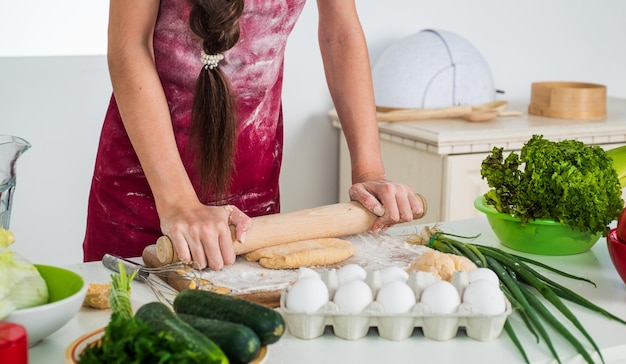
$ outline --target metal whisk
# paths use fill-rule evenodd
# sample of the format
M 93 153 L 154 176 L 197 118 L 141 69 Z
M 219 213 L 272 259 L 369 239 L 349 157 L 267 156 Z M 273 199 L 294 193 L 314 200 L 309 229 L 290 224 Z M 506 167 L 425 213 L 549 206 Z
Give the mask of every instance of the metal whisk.
M 181 261 L 169 264 L 156 268 L 151 268 L 121 257 L 109 254 L 105 254 L 102 260 L 103 265 L 107 268 L 119 273 L 119 263 L 123 263 L 128 274 L 136 271 L 135 279 L 147 284 L 159 301 L 170 306 L 171 306 L 178 291 L 165 282 L 162 278 L 186 279 L 193 283 L 197 288 L 204 289 L 206 285 L 210 283 L 197 275 L 193 267 L 191 262 L 183 262 Z

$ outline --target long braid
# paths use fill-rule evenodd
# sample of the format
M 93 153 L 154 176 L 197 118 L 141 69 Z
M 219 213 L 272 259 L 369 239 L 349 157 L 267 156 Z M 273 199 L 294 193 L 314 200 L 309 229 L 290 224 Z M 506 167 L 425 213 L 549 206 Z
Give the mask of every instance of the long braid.
M 191 119 L 191 140 L 196 149 L 201 191 L 205 194 L 212 185 L 218 198 L 226 195 L 229 191 L 230 181 L 233 169 L 236 146 L 236 116 L 233 93 L 229 84 L 219 67 L 206 64 L 201 70 L 196 84 Z M 240 32 L 239 19 L 242 13 L 244 4 L 243 0 L 190 0 L 193 5 L 190 13 L 189 22 L 191 30 L 203 40 L 203 56 L 210 55 L 218 55 L 234 46 L 238 40 Z

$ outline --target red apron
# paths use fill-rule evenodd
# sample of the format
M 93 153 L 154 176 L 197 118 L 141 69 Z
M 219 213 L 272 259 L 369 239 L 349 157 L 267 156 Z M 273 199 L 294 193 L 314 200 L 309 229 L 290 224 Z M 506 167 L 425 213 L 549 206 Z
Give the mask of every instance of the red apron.
M 237 110 L 239 116 L 237 150 L 230 197 L 227 203 L 238 207 L 250 216 L 255 216 L 279 212 L 279 178 L 282 156 L 283 140 L 281 99 L 284 52 L 287 39 L 304 5 L 304 0 L 246 1 L 241 22 L 241 36 L 237 45 L 224 54 L 226 58 L 218 65 L 229 79 L 236 96 Z M 105 253 L 128 257 L 140 256 L 145 246 L 153 244 L 161 234 L 159 221 L 152 193 L 124 128 L 114 97 L 112 97 L 102 128 L 89 199 L 86 233 L 83 245 L 85 261 L 100 260 Z M 179 151 L 193 184 L 198 188 L 199 182 L 192 163 L 193 159 L 186 149 L 195 81 L 202 67 L 200 59 L 201 43 L 188 27 L 189 2 L 185 0 L 162 0 L 154 34 L 155 63 L 167 98 Z M 214 204 L 216 199 L 209 199 L 205 204 Z

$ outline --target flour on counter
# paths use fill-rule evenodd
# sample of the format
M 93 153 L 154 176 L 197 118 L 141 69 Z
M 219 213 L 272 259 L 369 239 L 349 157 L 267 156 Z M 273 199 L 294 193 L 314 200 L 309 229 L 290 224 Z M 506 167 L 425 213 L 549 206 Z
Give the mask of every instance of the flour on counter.
M 355 254 L 343 262 L 330 266 L 312 268 L 319 272 L 334 268 L 337 269 L 348 264 L 356 264 L 362 266 L 366 271 L 379 270 L 391 266 L 395 266 L 406 269 L 417 256 L 430 248 L 405 243 L 402 237 L 383 234 L 362 233 L 341 238 L 351 242 L 355 248 Z M 215 285 L 229 288 L 232 293 L 238 294 L 265 291 L 272 291 L 284 289 L 298 278 L 298 269 L 284 269 L 280 270 L 264 268 L 256 262 L 248 262 L 242 257 L 238 257 L 235 263 L 231 266 L 226 267 L 219 271 L 204 270 L 199 272 L 201 278 L 208 280 Z

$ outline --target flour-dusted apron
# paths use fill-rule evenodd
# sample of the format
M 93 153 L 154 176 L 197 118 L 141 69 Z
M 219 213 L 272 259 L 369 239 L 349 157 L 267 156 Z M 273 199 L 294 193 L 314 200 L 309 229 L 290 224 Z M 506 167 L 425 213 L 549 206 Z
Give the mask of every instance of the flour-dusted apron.
M 279 212 L 279 178 L 282 156 L 283 139 L 281 99 L 284 53 L 287 39 L 304 5 L 305 0 L 246 0 L 241 22 L 241 36 L 237 45 L 227 52 L 219 66 L 229 79 L 236 96 L 238 118 L 238 147 L 231 187 L 231 195 L 227 203 L 235 205 L 250 216 L 255 216 Z M 102 129 L 89 198 L 86 234 L 83 244 L 85 261 L 100 260 L 106 252 L 126 257 L 140 256 L 145 246 L 154 243 L 161 234 L 159 221 L 152 193 L 124 128 L 115 100 L 112 96 Z M 199 182 L 187 146 L 192 102 L 195 83 L 202 66 L 200 59 L 201 41 L 189 28 L 188 17 L 191 6 L 186 0 L 162 0 L 154 34 L 155 61 L 168 102 L 179 151 L 192 182 L 198 189 Z M 211 204 L 216 202 L 214 198 L 203 202 Z

